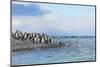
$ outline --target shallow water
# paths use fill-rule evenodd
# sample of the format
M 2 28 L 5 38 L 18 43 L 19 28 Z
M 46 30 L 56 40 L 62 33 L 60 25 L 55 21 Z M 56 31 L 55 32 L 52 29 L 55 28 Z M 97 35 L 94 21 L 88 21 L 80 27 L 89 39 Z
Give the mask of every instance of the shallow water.
M 59 39 L 65 42 L 68 41 L 66 42 L 70 42 L 72 43 L 73 41 L 73 43 L 70 47 L 66 48 L 57 48 L 41 49 L 36 49 L 28 51 L 12 52 L 12 65 L 25 65 L 29 64 L 27 65 L 32 64 L 40 64 L 53 63 L 68 62 L 83 61 L 95 61 L 95 38 L 61 38 L 63 39 Z M 77 40 L 77 43 L 74 42 L 76 42 Z

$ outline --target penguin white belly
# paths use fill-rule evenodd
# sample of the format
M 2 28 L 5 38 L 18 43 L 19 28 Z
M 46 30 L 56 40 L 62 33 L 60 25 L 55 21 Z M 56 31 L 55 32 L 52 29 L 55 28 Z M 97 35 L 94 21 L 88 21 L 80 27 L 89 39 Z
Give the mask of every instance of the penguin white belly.
M 45 43 L 45 39 L 43 37 L 41 42 L 44 43 Z
M 34 39 L 36 44 L 37 42 L 38 44 L 38 38 L 37 37 Z

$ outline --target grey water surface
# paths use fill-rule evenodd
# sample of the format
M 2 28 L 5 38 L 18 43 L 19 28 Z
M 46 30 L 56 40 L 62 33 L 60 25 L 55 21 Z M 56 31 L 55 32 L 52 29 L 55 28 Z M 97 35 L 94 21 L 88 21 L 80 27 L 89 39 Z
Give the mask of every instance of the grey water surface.
M 56 63 L 69 62 L 84 61 L 93 61 L 97 60 L 95 58 L 95 38 L 60 38 L 59 40 L 66 42 L 71 42 L 71 46 L 63 48 L 55 48 L 35 49 L 27 51 L 19 51 L 13 52 L 11 53 L 12 55 L 12 59 L 11 57 L 12 61 L 12 65 L 22 65 L 37 64 L 41 64 Z

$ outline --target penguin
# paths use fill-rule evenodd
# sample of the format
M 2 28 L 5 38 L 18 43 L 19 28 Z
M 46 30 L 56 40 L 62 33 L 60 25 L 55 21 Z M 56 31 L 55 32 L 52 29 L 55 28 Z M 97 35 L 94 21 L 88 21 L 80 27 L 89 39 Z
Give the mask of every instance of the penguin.
M 51 44 L 54 43 L 54 38 L 52 36 L 51 40 Z
M 45 40 L 43 36 L 41 42 L 41 43 L 45 43 Z
M 19 40 L 17 39 L 19 39 L 19 35 L 18 32 L 15 32 L 15 39 Z
M 25 31 L 24 36 L 24 40 L 27 40 L 27 33 Z
M 34 39 L 36 37 L 36 33 L 34 33 L 32 35 Z
M 38 36 L 37 41 L 39 44 L 41 40 Z
M 19 32 L 19 39 L 22 40 L 23 33 L 21 32 Z
M 45 40 L 46 45 L 48 42 L 48 37 L 46 35 Z
M 28 38 L 31 42 L 32 38 L 32 33 L 29 33 L 28 36 Z
M 34 43 L 38 43 L 38 37 L 35 37 L 34 41 L 36 42 Z
M 45 36 L 45 34 L 43 32 L 41 36 L 44 38 Z
M 61 46 L 62 42 L 58 40 L 58 44 L 60 44 Z
M 48 38 L 48 44 L 51 44 L 51 38 Z
M 31 42 L 35 43 L 35 37 L 32 37 L 31 40 Z

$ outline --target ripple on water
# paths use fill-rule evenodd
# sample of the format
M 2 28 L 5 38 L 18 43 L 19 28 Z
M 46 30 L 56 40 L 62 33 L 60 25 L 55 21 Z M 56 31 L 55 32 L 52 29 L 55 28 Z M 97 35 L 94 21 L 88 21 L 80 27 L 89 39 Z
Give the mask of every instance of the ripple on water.
M 26 64 L 24 65 L 29 64 L 38 64 L 53 63 L 68 62 L 83 61 L 91 61 L 95 60 L 95 42 L 94 38 L 92 39 L 88 39 L 82 38 L 84 39 L 72 39 L 73 42 L 73 40 L 77 40 L 81 43 L 80 44 L 78 48 L 71 47 L 67 48 L 56 48 L 42 49 L 36 49 L 28 51 L 13 52 L 12 53 L 12 64 L 15 65 L 13 64 L 19 65 Z M 68 40 L 68 38 L 63 40 L 66 40 L 64 41 Z M 70 38 L 69 40 L 71 40 Z

